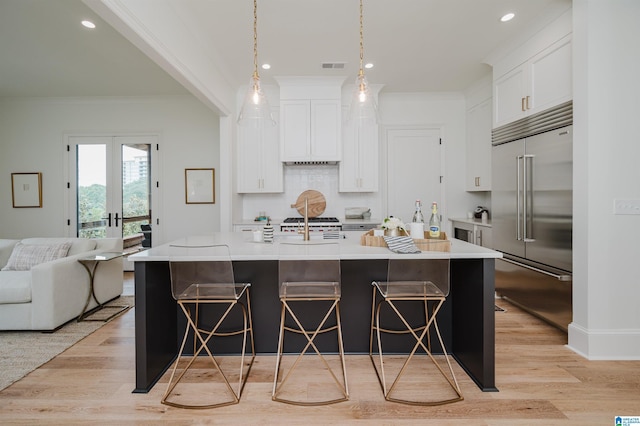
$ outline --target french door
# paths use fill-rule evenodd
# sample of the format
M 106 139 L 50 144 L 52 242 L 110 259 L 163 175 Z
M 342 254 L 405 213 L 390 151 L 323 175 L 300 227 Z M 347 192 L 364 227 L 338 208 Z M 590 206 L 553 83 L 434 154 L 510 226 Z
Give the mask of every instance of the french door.
M 144 225 L 152 224 L 152 175 L 157 158 L 157 140 L 157 136 L 68 136 L 67 141 L 69 160 L 69 198 L 68 202 L 69 234 L 82 238 L 125 237 L 141 233 Z

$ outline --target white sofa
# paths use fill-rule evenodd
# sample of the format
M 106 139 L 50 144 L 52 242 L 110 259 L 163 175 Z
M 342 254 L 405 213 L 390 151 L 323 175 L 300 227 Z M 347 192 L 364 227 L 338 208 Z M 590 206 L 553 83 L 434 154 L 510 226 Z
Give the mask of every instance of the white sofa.
M 0 330 L 33 330 L 52 331 L 80 314 L 87 300 L 90 289 L 89 274 L 77 259 L 103 252 L 122 252 L 122 238 L 91 239 L 75 238 L 28 238 L 21 240 L 0 239 Z M 100 263 L 95 272 L 94 287 L 96 296 L 100 302 L 104 303 L 121 295 L 123 288 L 122 257 L 113 260 Z M 16 253 L 31 253 L 44 250 L 44 246 L 63 248 L 58 253 L 68 246 L 68 253 L 63 257 L 37 264 L 28 270 L 5 270 L 15 248 L 21 248 Z M 16 267 L 17 254 L 14 254 L 10 267 Z M 92 298 L 87 311 L 98 305 Z M 39 248 L 29 247 L 37 244 Z

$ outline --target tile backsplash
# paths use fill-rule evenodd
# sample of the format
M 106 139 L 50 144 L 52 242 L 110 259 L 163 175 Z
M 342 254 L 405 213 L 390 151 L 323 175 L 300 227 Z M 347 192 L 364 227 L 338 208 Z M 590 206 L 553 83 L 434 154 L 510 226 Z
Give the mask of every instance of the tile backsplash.
M 382 217 L 381 207 L 382 203 L 380 192 L 366 193 L 338 193 L 339 180 L 338 165 L 296 165 L 294 166 L 284 166 L 284 193 L 270 194 L 243 194 L 243 208 L 242 217 L 237 213 L 236 219 L 250 220 L 255 218 L 262 211 L 274 219 L 280 219 L 299 216 L 297 209 L 289 207 L 295 203 L 298 197 L 303 191 L 311 189 L 321 192 L 326 200 L 326 210 L 322 216 L 334 216 L 344 220 L 345 207 L 370 207 L 373 219 Z

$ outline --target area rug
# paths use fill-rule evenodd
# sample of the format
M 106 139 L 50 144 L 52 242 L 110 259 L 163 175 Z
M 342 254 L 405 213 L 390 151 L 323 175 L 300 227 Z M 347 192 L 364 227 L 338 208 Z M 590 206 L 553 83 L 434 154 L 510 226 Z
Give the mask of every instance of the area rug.
M 118 314 L 109 319 L 109 322 L 129 309 L 134 306 L 134 296 L 122 296 L 105 305 L 104 312 L 98 311 L 87 317 L 87 321 L 79 322 L 72 320 L 53 333 L 46 333 L 35 331 L 0 331 L 0 391 L 17 381 L 26 375 L 98 329 L 108 322 L 99 319 L 106 313 L 113 313 L 115 309 L 108 306 L 129 306 Z

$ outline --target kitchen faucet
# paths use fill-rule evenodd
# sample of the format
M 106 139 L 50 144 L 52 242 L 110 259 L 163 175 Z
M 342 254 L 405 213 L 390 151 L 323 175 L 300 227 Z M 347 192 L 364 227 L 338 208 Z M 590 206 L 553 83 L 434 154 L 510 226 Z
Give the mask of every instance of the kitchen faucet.
M 299 228 L 298 232 L 299 234 L 303 234 L 303 240 L 305 241 L 309 241 L 310 239 L 309 229 L 308 216 L 308 198 L 305 198 L 304 213 L 304 227 L 301 231 Z

